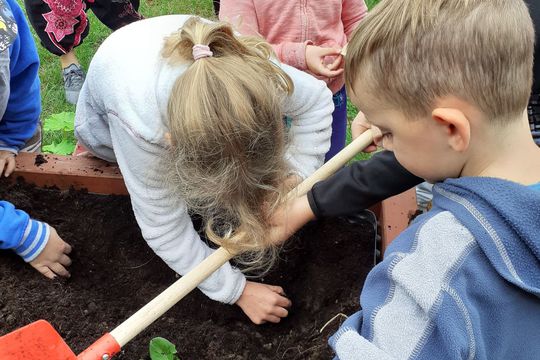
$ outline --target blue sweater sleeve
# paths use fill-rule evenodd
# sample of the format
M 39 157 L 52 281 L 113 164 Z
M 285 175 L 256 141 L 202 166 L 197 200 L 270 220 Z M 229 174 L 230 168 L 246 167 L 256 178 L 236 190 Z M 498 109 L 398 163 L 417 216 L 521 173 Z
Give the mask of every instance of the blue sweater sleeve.
M 6 110 L 0 122 L 0 150 L 7 150 L 17 153 L 24 145 L 26 141 L 32 137 L 38 124 L 41 111 L 40 84 L 38 75 L 39 61 L 37 50 L 22 10 L 15 0 L 5 0 L 10 7 L 18 27 L 18 35 L 14 42 L 9 49 L 10 53 L 10 93 Z
M 12 249 L 27 262 L 34 260 L 41 252 L 44 248 L 48 240 L 50 231 L 48 225 L 44 223 L 30 219 L 28 215 L 24 211 L 16 209 L 11 203 L 4 201 L 0 201 L 0 249 Z

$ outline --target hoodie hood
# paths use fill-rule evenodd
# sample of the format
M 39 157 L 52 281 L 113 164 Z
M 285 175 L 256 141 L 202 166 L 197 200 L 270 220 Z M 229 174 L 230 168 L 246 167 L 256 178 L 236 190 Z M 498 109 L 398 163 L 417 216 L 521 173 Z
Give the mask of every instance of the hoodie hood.
M 466 177 L 457 179 L 450 179 L 433 187 L 434 202 L 442 209 L 451 211 L 459 221 L 471 231 L 483 251 L 496 271 L 508 281 L 522 289 L 540 298 L 540 191 L 535 188 L 500 179 L 480 177 Z

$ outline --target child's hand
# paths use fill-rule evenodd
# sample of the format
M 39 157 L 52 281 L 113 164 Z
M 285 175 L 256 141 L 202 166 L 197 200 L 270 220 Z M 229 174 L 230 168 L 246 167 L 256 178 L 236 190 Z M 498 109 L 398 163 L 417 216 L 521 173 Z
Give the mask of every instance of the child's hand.
M 356 138 L 370 128 L 373 132 L 374 136 L 374 140 L 373 144 L 364 149 L 364 152 L 372 152 L 378 149 L 377 147 L 381 140 L 381 134 L 379 129 L 371 125 L 367 120 L 364 114 L 360 110 L 356 117 L 351 123 L 351 130 L 352 140 L 355 140 Z
M 279 323 L 282 318 L 288 315 L 288 309 L 292 304 L 290 300 L 286 298 L 282 287 L 247 281 L 244 290 L 242 294 L 236 303 L 250 319 L 254 324 L 262 324 L 268 322 Z
M 275 211 L 270 220 L 271 229 L 268 238 L 268 243 L 277 245 L 282 243 L 286 240 L 308 222 L 314 219 L 315 215 L 311 209 L 306 195 L 290 200 Z
M 50 233 L 48 241 L 45 247 L 42 251 L 30 264 L 47 278 L 53 279 L 57 276 L 70 277 L 70 273 L 64 268 L 71 265 L 71 260 L 68 256 L 72 249 L 70 245 L 63 241 L 59 236 L 54 228 L 49 226 L 50 228 Z
M 305 57 L 308 70 L 315 75 L 332 78 L 342 74 L 344 70 L 343 68 L 339 68 L 341 64 L 342 57 L 340 53 L 341 49 L 331 48 L 327 48 L 310 45 L 307 45 Z M 336 59 L 330 64 L 325 64 L 325 58 L 328 56 L 336 56 Z
M 3 173 L 5 177 L 8 177 L 15 170 L 16 162 L 15 158 L 15 154 L 11 152 L 3 150 L 0 150 L 0 177 Z

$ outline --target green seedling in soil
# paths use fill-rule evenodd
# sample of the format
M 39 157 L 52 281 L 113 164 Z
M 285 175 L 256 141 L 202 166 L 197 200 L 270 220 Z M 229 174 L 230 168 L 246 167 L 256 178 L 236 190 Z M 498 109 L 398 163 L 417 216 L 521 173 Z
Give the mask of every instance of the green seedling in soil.
M 149 352 L 151 360 L 179 360 L 177 354 L 176 346 L 166 339 L 161 337 L 156 337 L 151 340 L 149 346 Z
M 42 148 L 43 152 L 64 155 L 68 155 L 72 154 L 76 145 L 76 140 L 74 136 L 74 120 L 75 114 L 72 112 L 63 112 L 52 115 L 45 120 L 43 127 L 43 144 Z

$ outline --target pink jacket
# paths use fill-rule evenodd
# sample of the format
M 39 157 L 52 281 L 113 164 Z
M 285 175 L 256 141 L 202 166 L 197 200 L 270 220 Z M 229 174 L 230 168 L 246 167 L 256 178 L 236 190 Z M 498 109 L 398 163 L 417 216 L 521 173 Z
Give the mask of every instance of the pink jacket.
M 319 46 L 340 48 L 344 46 L 359 22 L 367 13 L 367 7 L 364 0 L 323 0 L 317 1 L 306 0 L 221 0 L 219 19 L 231 22 L 240 33 L 246 35 L 261 35 L 272 45 L 279 59 L 283 62 L 307 72 L 305 54 L 306 45 L 311 44 Z M 335 94 L 344 84 L 344 75 L 331 79 L 322 79 L 327 81 L 329 87 Z

